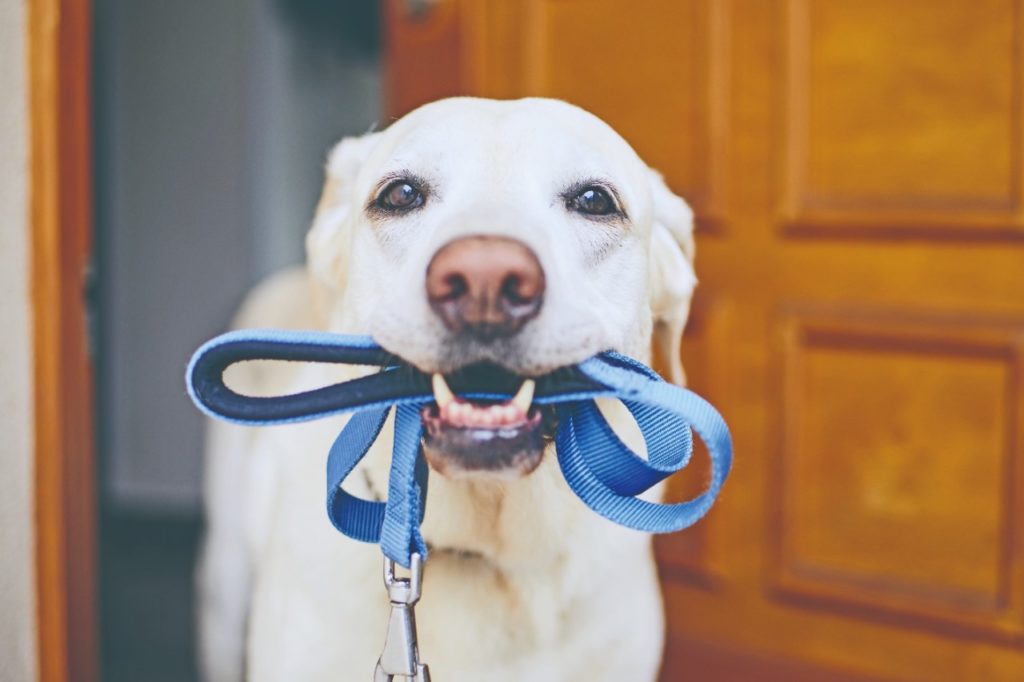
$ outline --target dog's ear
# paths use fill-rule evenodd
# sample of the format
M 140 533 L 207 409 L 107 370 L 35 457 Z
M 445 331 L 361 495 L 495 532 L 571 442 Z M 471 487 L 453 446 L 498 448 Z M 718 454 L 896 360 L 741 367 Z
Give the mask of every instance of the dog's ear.
M 355 196 L 353 186 L 360 168 L 378 139 L 381 133 L 369 133 L 361 136 L 345 138 L 334 147 L 328 156 L 325 185 L 316 210 L 312 226 L 306 237 L 307 262 L 313 284 L 313 296 L 317 317 L 325 324 L 335 303 L 343 295 L 347 280 L 353 225 L 359 210 L 359 198 Z
M 691 299 L 697 281 L 693 265 L 695 246 L 693 235 L 693 212 L 683 199 L 674 194 L 667 186 L 659 173 L 651 169 L 650 174 L 653 203 L 653 223 L 651 237 L 650 284 L 650 304 L 654 323 L 653 338 L 655 354 L 669 371 L 668 379 L 677 384 L 685 384 L 685 375 L 680 354 L 682 335 L 689 313 Z

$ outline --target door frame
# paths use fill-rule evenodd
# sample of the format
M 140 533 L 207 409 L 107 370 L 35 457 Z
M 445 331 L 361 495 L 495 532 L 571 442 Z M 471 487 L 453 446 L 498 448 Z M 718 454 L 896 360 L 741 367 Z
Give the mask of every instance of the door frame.
M 96 588 L 96 524 L 92 360 L 88 345 L 86 297 L 92 238 L 91 71 L 91 5 L 89 0 L 32 0 L 27 3 L 27 56 L 30 124 L 29 151 L 31 283 L 33 320 L 35 577 L 38 679 L 44 682 L 93 682 L 98 679 Z

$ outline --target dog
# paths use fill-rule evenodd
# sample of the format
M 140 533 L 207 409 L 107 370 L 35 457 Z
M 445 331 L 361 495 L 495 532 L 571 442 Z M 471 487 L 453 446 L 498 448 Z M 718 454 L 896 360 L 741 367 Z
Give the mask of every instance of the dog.
M 380 131 L 341 141 L 329 154 L 325 185 L 307 240 L 307 266 L 275 276 L 252 292 L 233 323 L 240 327 L 312 328 L 371 336 L 389 352 L 433 376 L 436 404 L 424 409 L 423 453 L 433 472 L 422 530 L 430 550 L 417 616 L 420 651 L 435 680 L 543 681 L 599 680 L 640 682 L 657 678 L 664 640 L 663 605 L 649 536 L 616 526 L 587 509 L 567 488 L 553 453 L 551 414 L 531 404 L 532 378 L 611 348 L 649 362 L 653 343 L 668 363 L 669 380 L 683 383 L 679 346 L 695 283 L 692 211 L 607 123 L 577 107 L 552 99 L 492 100 L 455 97 L 425 105 Z M 381 651 L 389 612 L 379 548 L 343 537 L 330 525 L 323 508 L 324 461 L 345 418 L 257 429 L 214 422 L 208 431 L 205 489 L 207 529 L 197 572 L 200 664 L 206 682 L 368 680 Z M 356 376 L 350 368 L 248 362 L 229 371 L 228 384 L 251 395 L 292 393 Z M 522 388 L 508 403 L 487 407 L 452 395 L 444 376 L 461 368 L 489 366 L 518 375 Z M 390 423 L 345 486 L 360 497 L 381 499 L 387 495 Z M 642 453 L 642 437 L 628 413 L 617 401 L 602 401 L 601 408 L 623 440 Z M 662 490 L 653 488 L 645 499 L 658 500 Z

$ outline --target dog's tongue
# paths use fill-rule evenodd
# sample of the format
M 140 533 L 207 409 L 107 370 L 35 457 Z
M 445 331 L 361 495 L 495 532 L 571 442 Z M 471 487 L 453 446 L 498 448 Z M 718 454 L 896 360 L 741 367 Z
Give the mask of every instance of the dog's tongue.
M 440 419 L 448 425 L 461 428 L 481 428 L 494 429 L 518 426 L 527 422 L 536 383 L 530 379 L 524 380 L 515 396 L 506 402 L 491 404 L 480 404 L 469 401 L 454 395 L 443 376 L 435 373 L 432 378 L 433 391 Z

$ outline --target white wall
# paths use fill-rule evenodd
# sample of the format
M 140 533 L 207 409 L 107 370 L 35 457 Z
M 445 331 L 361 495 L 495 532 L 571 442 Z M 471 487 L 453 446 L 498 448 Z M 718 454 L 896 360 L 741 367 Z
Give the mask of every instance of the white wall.
M 25 682 L 35 679 L 35 639 L 33 570 L 31 360 L 28 276 L 27 92 L 25 54 L 25 3 L 0 1 L 0 329 L 4 330 L 0 337 L 0 484 L 3 488 L 0 498 L 0 679 L 4 682 Z
M 203 418 L 186 398 L 183 377 L 188 356 L 199 344 L 224 329 L 246 290 L 267 273 L 302 259 L 302 237 L 308 228 L 323 179 L 322 166 L 328 147 L 343 135 L 364 132 L 377 120 L 379 91 L 376 51 L 345 33 L 349 11 L 357 5 L 376 13 L 374 0 L 293 3 L 289 0 L 230 0 L 204 3 L 157 0 L 94 0 L 97 250 L 100 281 L 98 363 L 102 489 L 109 510 L 196 513 L 199 503 Z M 316 34 L 316 15 L 303 23 L 292 16 L 301 7 L 337 8 Z

